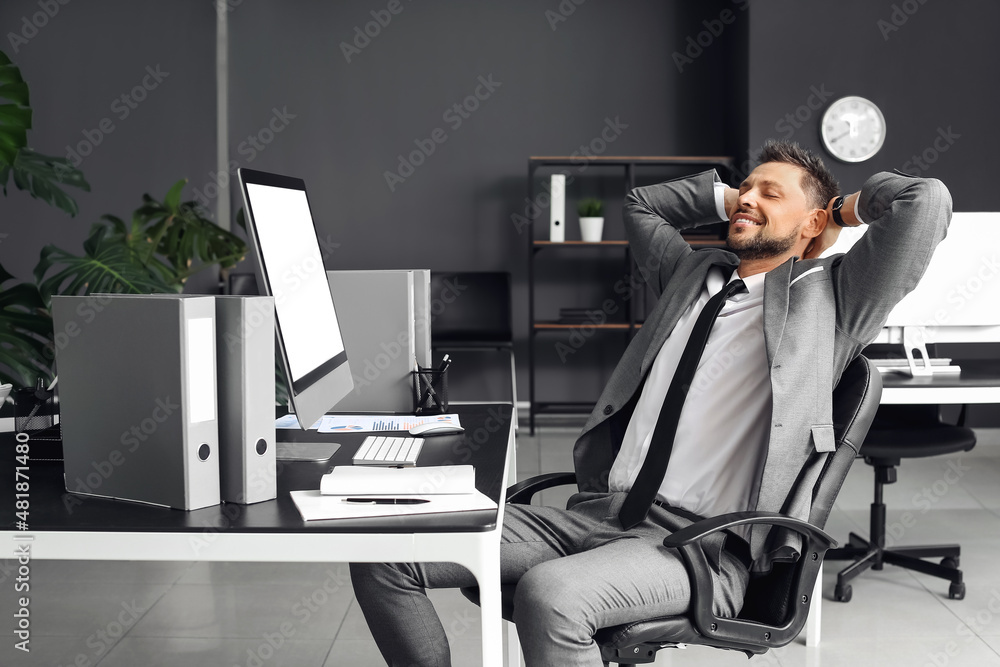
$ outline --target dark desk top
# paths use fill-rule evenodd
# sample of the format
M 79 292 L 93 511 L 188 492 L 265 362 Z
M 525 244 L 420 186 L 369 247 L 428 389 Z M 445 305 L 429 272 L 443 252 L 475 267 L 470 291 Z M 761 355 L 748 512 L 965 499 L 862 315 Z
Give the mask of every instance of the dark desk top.
M 492 530 L 496 526 L 497 510 L 304 522 L 288 493 L 293 490 L 318 489 L 321 477 L 334 465 L 350 465 L 354 452 L 368 434 L 349 433 L 322 435 L 310 433 L 309 437 L 324 437 L 343 445 L 328 462 L 278 462 L 277 499 L 251 505 L 225 504 L 192 511 L 187 511 L 71 494 L 65 491 L 62 461 L 30 461 L 29 531 L 216 532 L 227 531 L 273 533 L 329 532 L 357 533 L 475 532 Z M 427 438 L 418 460 L 419 465 L 473 464 L 476 468 L 476 489 L 499 503 L 503 494 L 502 476 L 506 460 L 512 409 L 510 404 L 455 405 L 451 411 L 459 414 L 465 433 Z M 7 530 L 15 528 L 15 452 L 13 434 L 5 434 L 0 440 L 0 526 Z

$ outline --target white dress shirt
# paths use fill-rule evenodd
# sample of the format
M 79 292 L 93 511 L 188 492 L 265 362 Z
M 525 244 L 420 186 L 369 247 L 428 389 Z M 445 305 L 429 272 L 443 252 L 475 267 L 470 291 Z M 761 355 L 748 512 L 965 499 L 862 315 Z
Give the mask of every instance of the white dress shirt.
M 771 390 L 763 331 L 764 273 L 744 279 L 748 292 L 730 297 L 715 321 L 679 419 L 669 465 L 656 498 L 706 517 L 748 509 L 756 496 L 770 429 Z M 609 486 L 612 491 L 630 491 L 648 451 L 660 409 L 697 317 L 713 294 L 719 292 L 727 281 L 720 268 L 711 269 L 700 297 L 684 313 L 654 359 L 610 474 Z

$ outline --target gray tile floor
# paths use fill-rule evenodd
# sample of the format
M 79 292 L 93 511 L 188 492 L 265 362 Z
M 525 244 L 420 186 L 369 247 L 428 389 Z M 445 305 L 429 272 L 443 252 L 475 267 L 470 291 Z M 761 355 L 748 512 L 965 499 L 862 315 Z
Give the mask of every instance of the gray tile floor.
M 267 666 L 326 667 L 383 665 L 354 600 L 345 564 L 236 564 L 216 563 L 35 561 L 32 570 L 32 653 L 14 650 L 11 630 L 3 630 L 0 665 L 35 665 L 47 667 L 262 667 Z M 1000 568 L 995 567 L 1000 551 L 1000 430 L 982 430 L 976 450 L 955 456 L 903 462 L 898 483 L 886 488 L 891 539 L 904 543 L 957 541 L 962 544 L 967 596 L 962 602 L 946 599 L 947 582 L 889 567 L 857 580 L 849 605 L 830 600 L 837 563 L 827 567 L 824 583 L 823 642 L 819 648 L 806 648 L 802 639 L 749 663 L 758 667 L 787 667 L 1000 666 Z M 540 428 L 535 437 L 518 436 L 518 478 L 569 468 L 575 428 Z M 431 592 L 449 632 L 455 665 L 478 665 L 480 632 L 477 610 L 452 590 Z M 852 529 L 865 535 L 872 489 L 872 469 L 858 462 L 850 474 L 827 528 L 841 540 Z M 742 654 L 694 648 L 661 652 L 660 665 L 746 665 Z M 0 616 L 10 629 L 15 574 L 9 561 L 0 561 Z M 541 499 L 548 504 L 563 504 L 568 492 L 550 492 Z

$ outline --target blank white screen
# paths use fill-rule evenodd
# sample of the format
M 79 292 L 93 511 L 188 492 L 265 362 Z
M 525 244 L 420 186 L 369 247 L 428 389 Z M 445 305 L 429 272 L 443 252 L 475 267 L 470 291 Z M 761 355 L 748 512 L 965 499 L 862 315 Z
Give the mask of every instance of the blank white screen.
M 298 380 L 345 350 L 305 191 L 248 183 L 246 186 L 265 270 L 275 303 L 275 308 L 293 381 Z

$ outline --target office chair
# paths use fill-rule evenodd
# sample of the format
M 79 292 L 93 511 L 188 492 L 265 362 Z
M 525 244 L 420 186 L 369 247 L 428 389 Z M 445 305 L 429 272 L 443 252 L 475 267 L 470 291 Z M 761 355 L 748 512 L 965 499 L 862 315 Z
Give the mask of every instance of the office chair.
M 858 357 L 845 370 L 833 396 L 836 451 L 829 455 L 813 488 L 813 503 L 808 522 L 770 512 L 737 512 L 701 520 L 664 539 L 664 546 L 679 549 L 691 578 L 692 597 L 689 612 L 678 616 L 652 619 L 599 630 L 595 637 L 605 661 L 616 662 L 622 667 L 653 662 L 658 650 L 683 644 L 708 646 L 744 652 L 750 657 L 787 644 L 797 636 L 806 622 L 815 583 L 826 551 L 837 543 L 822 530 L 838 493 L 878 408 L 882 386 L 879 372 L 865 357 Z M 775 564 L 769 573 L 752 576 L 741 611 L 737 618 L 719 618 L 713 612 L 713 584 L 710 568 L 697 542 L 706 535 L 733 527 L 760 523 L 792 529 L 803 538 L 801 556 L 796 562 Z M 534 494 L 547 488 L 577 482 L 574 473 L 549 473 L 512 485 L 507 491 L 507 502 L 529 503 Z M 502 586 L 502 616 L 508 620 L 512 618 L 514 585 Z M 462 593 L 473 602 L 478 601 L 478 588 L 462 589 Z
M 494 350 L 508 353 L 510 358 L 511 394 L 516 416 L 516 371 L 513 342 L 511 302 L 511 278 L 509 272 L 479 272 L 447 273 L 431 272 L 431 328 L 432 350 L 441 352 Z
M 964 427 L 965 410 L 963 406 L 956 426 L 941 422 L 938 405 L 888 405 L 880 409 L 860 451 L 866 463 L 874 467 L 874 500 L 871 505 L 869 541 L 851 532 L 847 546 L 828 551 L 826 558 L 830 560 L 852 560 L 856 561 L 839 573 L 834 595 L 838 601 L 849 602 L 852 596 L 852 588 L 849 582 L 868 569 L 879 570 L 887 563 L 950 581 L 949 599 L 964 599 L 965 587 L 959 567 L 960 545 L 954 544 L 886 548 L 886 506 L 883 501 L 883 486 L 897 481 L 896 467 L 900 465 L 901 459 L 933 456 L 971 450 L 977 444 L 973 430 Z M 922 560 L 928 558 L 942 558 L 940 564 Z

